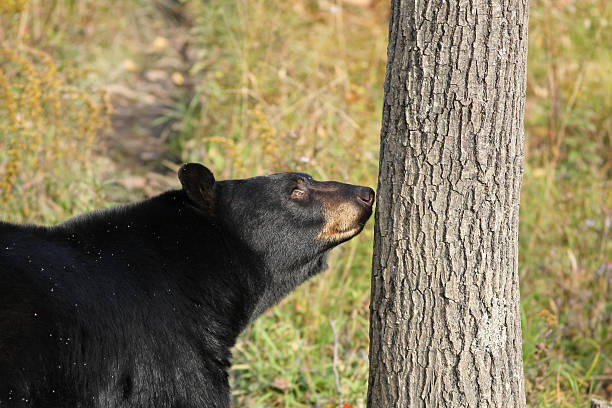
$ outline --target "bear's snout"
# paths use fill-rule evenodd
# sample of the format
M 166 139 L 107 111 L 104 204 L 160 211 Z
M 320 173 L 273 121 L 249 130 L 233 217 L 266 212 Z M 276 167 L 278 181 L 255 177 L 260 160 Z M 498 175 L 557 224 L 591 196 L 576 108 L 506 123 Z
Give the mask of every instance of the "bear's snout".
M 374 190 L 368 187 L 360 187 L 357 192 L 357 197 L 359 201 L 369 207 L 372 207 L 374 200 L 375 195 Z
M 347 240 L 360 233 L 369 217 L 371 216 L 375 195 L 374 191 L 370 187 L 357 186 L 333 182 L 328 183 L 320 183 L 325 186 L 319 190 L 319 198 L 322 203 L 324 216 L 324 224 L 318 238 L 330 243 L 339 243 Z

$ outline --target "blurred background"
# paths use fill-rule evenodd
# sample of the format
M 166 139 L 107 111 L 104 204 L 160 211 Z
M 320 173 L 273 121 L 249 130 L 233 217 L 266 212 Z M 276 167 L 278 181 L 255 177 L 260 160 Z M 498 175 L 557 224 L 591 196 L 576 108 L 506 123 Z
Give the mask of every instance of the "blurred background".
M 151 196 L 170 188 L 178 188 L 175 172 L 181 162 L 198 161 L 210 167 L 219 179 L 245 177 L 290 169 L 308 172 L 318 179 L 336 179 L 376 187 L 389 4 L 379 0 L 203 0 L 0 0 L 0 220 L 51 224 L 81 212 Z M 612 400 L 612 2 L 605 0 L 532 0 L 530 15 L 528 89 L 525 117 L 527 153 L 521 200 L 520 267 L 524 365 L 528 405 L 535 407 L 586 407 L 592 394 Z M 244 332 L 235 348 L 231 378 L 235 407 L 333 407 L 343 404 L 364 408 L 367 385 L 368 317 L 373 222 L 362 235 L 333 251 L 328 271 L 304 285 Z

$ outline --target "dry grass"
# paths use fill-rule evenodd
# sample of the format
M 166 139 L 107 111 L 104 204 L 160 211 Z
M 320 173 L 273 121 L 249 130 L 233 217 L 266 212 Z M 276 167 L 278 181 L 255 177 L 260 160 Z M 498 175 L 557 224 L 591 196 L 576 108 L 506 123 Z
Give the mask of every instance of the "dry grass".
M 104 203 L 99 198 L 98 190 L 93 180 L 93 162 L 97 159 L 94 144 L 97 135 L 108 127 L 107 112 L 111 107 L 104 103 L 103 95 L 91 96 L 86 90 L 70 85 L 58 71 L 57 66 L 49 54 L 18 42 L 0 43 L 0 98 L 3 102 L 0 106 L 0 143 L 7 148 L 0 150 L 0 199 L 3 204 L 3 218 L 10 221 L 25 220 L 42 222 L 61 219 L 71 214 Z
M 376 10 L 351 9 L 328 3 L 318 4 L 302 1 L 273 4 L 263 1 L 239 1 L 231 4 L 190 2 L 196 17 L 194 30 L 197 46 L 205 52 L 206 58 L 190 72 L 199 79 L 194 96 L 202 108 L 193 116 L 183 118 L 183 124 L 188 124 L 191 132 L 185 134 L 181 147 L 186 159 L 210 162 L 227 177 L 240 176 L 286 169 L 306 169 L 320 177 L 359 178 L 363 183 L 375 184 L 380 110 L 382 95 L 380 81 L 384 76 L 384 64 L 386 53 L 384 15 Z M 346 158 L 354 159 L 349 166 Z M 377 18 L 381 24 L 371 24 Z
M 609 46 L 612 41 L 612 6 L 606 1 L 570 1 L 555 2 L 541 0 L 531 5 L 528 89 L 526 119 L 529 153 L 523 185 L 521 212 L 521 243 L 520 254 L 526 381 L 530 405 L 546 407 L 587 406 L 588 397 L 592 392 L 612 400 L 612 232 L 612 77 L 609 72 L 612 56 Z

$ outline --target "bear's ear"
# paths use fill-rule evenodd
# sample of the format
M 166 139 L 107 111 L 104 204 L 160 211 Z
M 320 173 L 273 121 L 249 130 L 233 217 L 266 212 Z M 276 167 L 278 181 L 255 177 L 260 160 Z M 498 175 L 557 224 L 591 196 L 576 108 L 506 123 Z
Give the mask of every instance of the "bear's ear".
M 178 177 L 187 196 L 201 209 L 212 209 L 214 202 L 214 195 L 213 188 L 215 183 L 215 179 L 211 171 L 203 165 L 196 163 L 188 163 L 183 165 L 182 165 L 178 171 Z

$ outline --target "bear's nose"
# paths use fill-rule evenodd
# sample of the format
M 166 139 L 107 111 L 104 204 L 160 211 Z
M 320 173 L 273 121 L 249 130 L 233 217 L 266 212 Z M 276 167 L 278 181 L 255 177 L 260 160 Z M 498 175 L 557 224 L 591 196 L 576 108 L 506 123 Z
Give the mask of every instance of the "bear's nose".
M 359 201 L 366 205 L 370 207 L 373 205 L 375 194 L 373 190 L 371 188 L 367 187 L 362 187 L 358 190 L 357 195 L 357 197 Z

